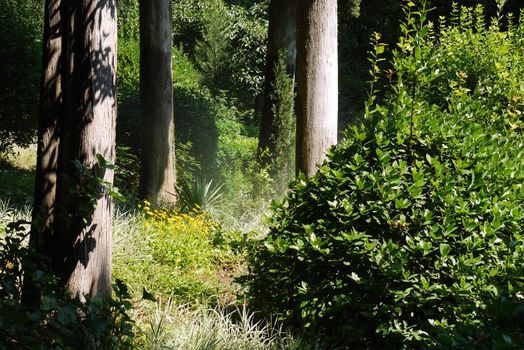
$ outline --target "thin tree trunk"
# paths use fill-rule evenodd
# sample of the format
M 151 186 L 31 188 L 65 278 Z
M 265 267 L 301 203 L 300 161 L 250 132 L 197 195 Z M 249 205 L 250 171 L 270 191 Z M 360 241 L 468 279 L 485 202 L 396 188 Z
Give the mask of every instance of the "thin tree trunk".
M 301 0 L 297 9 L 297 129 L 297 172 L 302 171 L 309 177 L 313 176 L 317 171 L 317 167 L 325 158 L 326 151 L 337 142 L 338 94 L 337 28 L 337 0 Z
M 140 94 L 142 129 L 140 135 L 142 139 L 140 193 L 141 198 L 164 202 L 175 202 L 174 132 L 172 76 L 172 37 L 171 0 L 140 0 Z
M 295 78 L 296 58 L 296 12 L 297 0 L 272 0 L 270 4 L 269 13 L 269 22 L 268 41 L 265 72 L 265 86 L 261 118 L 258 151 L 261 159 L 263 163 L 268 164 L 275 155 L 275 136 L 279 131 L 274 124 L 275 115 L 273 109 L 273 105 L 278 105 L 280 101 L 276 101 L 274 88 L 276 84 L 276 67 L 279 61 L 280 55 L 285 55 L 284 61 L 286 66 L 286 71 L 288 75 L 294 83 Z M 269 151 L 269 157 L 264 157 L 262 153 L 266 151 Z

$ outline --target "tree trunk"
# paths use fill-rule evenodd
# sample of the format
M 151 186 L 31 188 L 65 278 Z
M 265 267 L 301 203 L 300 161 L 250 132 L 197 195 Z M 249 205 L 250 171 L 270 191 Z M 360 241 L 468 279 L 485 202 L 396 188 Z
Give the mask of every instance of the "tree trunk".
M 116 87 L 116 55 L 117 33 L 116 0 L 81 0 L 72 5 L 69 14 L 70 31 L 66 31 L 67 53 L 63 56 L 69 63 L 64 64 L 65 68 L 70 74 L 70 78 L 64 84 L 64 90 L 69 91 L 64 122 L 64 137 L 62 141 L 60 166 L 66 176 L 59 179 L 57 195 L 61 201 L 60 213 L 62 217 L 58 235 L 65 246 L 64 254 L 56 254 L 62 261 L 53 260 L 61 266 L 62 277 L 71 295 L 83 301 L 85 297 L 101 296 L 109 298 L 111 294 L 111 261 L 113 204 L 107 187 L 113 184 L 113 170 L 106 166 L 105 162 L 115 163 Z M 102 157 L 106 160 L 99 163 L 98 156 Z
M 141 164 L 140 197 L 154 201 L 175 202 L 174 131 L 173 108 L 172 71 L 172 37 L 171 0 L 140 0 L 140 94 L 142 127 L 141 134 L 142 141 Z
M 46 15 L 44 32 L 43 65 L 35 190 L 35 203 L 30 245 L 50 259 L 51 268 L 72 296 L 82 301 L 89 297 L 111 298 L 112 201 L 109 195 L 109 187 L 113 181 L 113 171 L 107 163 L 115 163 L 116 89 L 116 56 L 117 24 L 115 0 L 81 0 L 73 2 L 66 2 L 59 0 L 46 0 Z M 38 292 L 26 275 L 23 298 L 30 303 L 38 302 Z
M 60 63 L 62 51 L 62 24 L 60 8 L 62 0 L 46 0 L 45 5 L 42 66 L 42 74 L 40 90 L 40 99 L 38 125 L 37 158 L 37 164 L 36 168 L 32 227 L 30 235 L 30 246 L 43 256 L 49 256 L 50 252 L 49 244 L 54 218 L 54 206 L 56 193 L 57 173 L 57 165 L 60 141 L 59 120 L 63 119 L 62 93 Z M 38 303 L 39 297 L 39 291 L 32 285 L 30 280 L 25 280 L 22 295 L 25 305 L 34 305 Z
M 273 106 L 280 103 L 276 98 L 274 88 L 276 85 L 276 68 L 279 62 L 280 55 L 284 55 L 284 60 L 286 67 L 286 73 L 292 80 L 294 85 L 295 76 L 296 60 L 296 0 L 272 0 L 270 4 L 269 13 L 269 22 L 268 41 L 265 74 L 265 86 L 261 118 L 258 151 L 263 163 L 267 164 L 275 153 L 275 146 L 274 141 L 279 130 L 275 128 Z M 269 157 L 263 157 L 263 153 L 269 150 Z
M 38 241 L 41 232 L 48 230 L 53 221 L 52 210 L 55 200 L 57 176 L 57 164 L 60 140 L 60 132 L 58 122 L 63 114 L 60 63 L 62 49 L 60 4 L 62 0 L 47 0 L 45 6 L 42 73 L 38 127 L 37 158 L 38 165 L 36 169 L 35 182 L 35 193 L 33 214 L 34 224 L 31 239 Z
M 297 10 L 297 128 L 297 172 L 302 171 L 309 177 L 313 176 L 317 171 L 317 167 L 325 158 L 326 150 L 337 142 L 338 94 L 337 28 L 337 0 L 304 0 L 299 2 Z

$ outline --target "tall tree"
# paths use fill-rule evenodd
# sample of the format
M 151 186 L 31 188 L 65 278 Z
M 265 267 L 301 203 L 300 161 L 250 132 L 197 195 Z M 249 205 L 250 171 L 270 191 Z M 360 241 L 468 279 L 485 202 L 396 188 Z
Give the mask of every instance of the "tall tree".
M 83 300 L 87 297 L 111 297 L 112 202 L 108 188 L 113 182 L 113 172 L 108 164 L 115 161 L 116 92 L 116 2 L 112 0 L 85 0 L 73 2 L 66 2 L 59 0 L 46 0 L 45 12 L 44 50 L 39 126 L 34 217 L 30 243 L 36 250 L 49 257 L 52 269 L 73 297 Z M 35 290 L 29 287 L 29 294 Z
M 50 246 L 52 242 L 54 211 L 56 192 L 58 157 L 60 141 L 59 121 L 63 119 L 61 75 L 60 66 L 62 50 L 62 24 L 60 6 L 62 0 L 46 0 L 44 12 L 42 71 L 40 90 L 40 99 L 38 125 L 37 154 L 37 164 L 36 168 L 33 213 L 33 223 L 30 236 L 30 246 L 45 256 L 51 256 Z M 30 282 L 27 277 L 24 281 L 22 297 L 25 304 L 36 304 L 39 298 L 38 291 Z
M 297 171 L 303 171 L 308 177 L 316 173 L 318 164 L 322 162 L 329 147 L 337 143 L 338 93 L 337 25 L 337 0 L 303 0 L 298 2 L 297 13 L 297 137 L 296 152 Z
M 33 215 L 39 218 L 38 226 L 42 230 L 48 230 L 53 220 L 53 208 L 55 200 L 56 190 L 58 157 L 60 140 L 59 120 L 63 120 L 62 87 L 60 66 L 62 51 L 62 25 L 60 8 L 61 0 L 46 0 L 43 39 L 43 55 L 38 126 L 37 159 L 35 182 L 34 211 Z M 41 235 L 35 235 L 31 238 L 41 238 Z
M 291 157 L 291 129 L 293 114 L 293 102 L 296 60 L 296 12 L 297 0 L 272 0 L 269 9 L 269 24 L 265 76 L 265 84 L 261 117 L 258 151 L 259 157 L 263 165 L 271 165 L 272 175 L 276 182 L 278 187 L 282 187 L 282 182 L 287 183 L 290 171 Z
M 172 66 L 172 29 L 171 0 L 140 0 L 140 95 L 142 128 L 141 133 L 142 142 L 141 163 L 140 197 L 156 201 L 175 202 L 174 131 L 173 107 Z

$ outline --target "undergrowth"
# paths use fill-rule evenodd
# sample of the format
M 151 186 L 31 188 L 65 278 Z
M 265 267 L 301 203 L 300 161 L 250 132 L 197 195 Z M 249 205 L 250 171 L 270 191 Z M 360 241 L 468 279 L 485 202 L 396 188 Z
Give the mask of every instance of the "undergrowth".
M 115 223 L 114 266 L 114 275 L 128 282 L 131 289 L 137 296 L 144 288 L 164 297 L 171 296 L 181 303 L 214 304 L 219 303 L 223 304 L 235 301 L 235 291 L 231 281 L 242 265 L 242 258 L 233 248 L 232 242 L 214 219 L 204 212 L 194 210 L 188 213 L 182 213 L 173 209 L 152 208 L 150 203 L 144 201 L 140 211 L 134 214 L 119 214 Z

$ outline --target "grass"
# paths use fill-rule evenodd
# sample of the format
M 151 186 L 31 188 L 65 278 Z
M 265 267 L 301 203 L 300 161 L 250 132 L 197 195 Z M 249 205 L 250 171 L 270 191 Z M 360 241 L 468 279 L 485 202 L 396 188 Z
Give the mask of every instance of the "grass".
M 17 147 L 19 146 L 14 147 L 13 153 L 8 155 L 4 158 L 4 162 L 8 163 L 12 167 L 16 169 L 31 171 L 35 169 L 36 159 L 36 146 L 34 144 L 26 148 Z
M 254 314 L 250 314 L 245 307 L 217 308 L 196 308 L 186 305 L 177 305 L 169 299 L 165 301 L 159 301 L 146 317 L 141 325 L 145 349 L 211 350 L 260 350 L 293 349 L 304 348 L 300 341 L 284 331 L 276 322 L 268 322 L 257 320 Z
M 283 330 L 277 322 L 261 320 L 236 298 L 239 288 L 234 281 L 235 276 L 245 273 L 244 249 L 247 240 L 263 231 L 264 211 L 261 206 L 255 206 L 252 212 L 243 214 L 240 219 L 233 214 L 222 211 L 219 219 L 198 211 L 183 214 L 176 211 L 151 207 L 146 203 L 140 209 L 118 206 L 115 211 L 113 237 L 113 258 L 114 278 L 123 279 L 129 286 L 135 300 L 133 317 L 139 329 L 139 335 L 136 340 L 140 349 L 221 350 L 317 349 L 322 348 L 313 342 L 308 345 Z M 14 155 L 0 162 L 0 236 L 4 234 L 8 223 L 20 220 L 30 221 L 35 151 L 34 147 L 26 150 L 19 149 Z M 156 303 L 142 299 L 144 289 L 156 298 Z M 226 220 L 222 226 L 217 220 Z
M 0 199 L 0 237 L 4 236 L 6 231 L 7 225 L 11 223 L 19 221 L 23 221 L 27 222 L 31 220 L 31 206 L 17 207 L 12 203 L 8 200 Z
M 205 214 L 195 212 L 182 214 L 175 211 L 151 208 L 146 206 L 141 210 L 123 213 L 117 210 L 114 227 L 114 247 L 113 251 L 114 267 L 114 276 L 125 281 L 129 286 L 134 296 L 138 296 L 145 289 L 163 297 L 171 296 L 181 303 L 190 303 L 208 305 L 234 302 L 236 291 L 232 279 L 242 265 L 242 255 L 232 249 L 232 242 L 213 219 Z
M 27 149 L 15 148 L 14 152 L 8 156 L 0 156 L 0 200 L 7 202 L 19 208 L 32 204 L 34 188 L 34 169 L 36 162 L 36 146 L 31 146 Z

